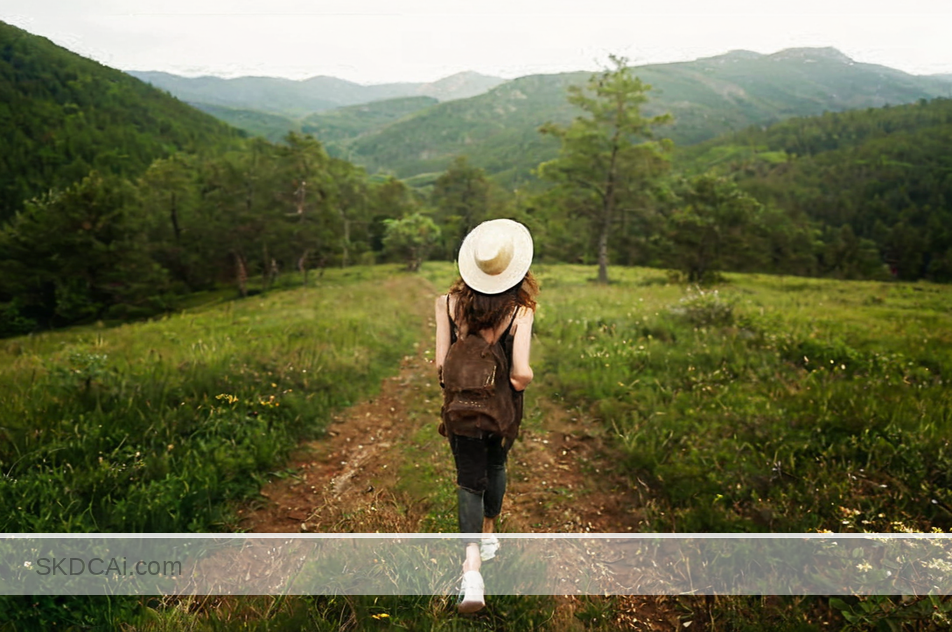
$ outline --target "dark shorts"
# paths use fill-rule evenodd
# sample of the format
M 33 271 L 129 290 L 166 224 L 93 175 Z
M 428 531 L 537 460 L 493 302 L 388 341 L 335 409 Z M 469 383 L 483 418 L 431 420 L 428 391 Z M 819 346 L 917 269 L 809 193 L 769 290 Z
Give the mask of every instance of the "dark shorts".
M 461 533 L 477 534 L 482 532 L 483 520 L 496 518 L 500 514 L 507 483 L 506 465 L 508 449 L 508 445 L 501 436 L 486 433 L 481 437 L 471 437 L 449 434 L 449 441 L 457 467 L 458 519 Z M 479 541 L 475 539 L 466 543 Z
M 449 441 L 456 465 L 457 473 L 457 483 L 460 487 L 476 493 L 482 493 L 486 491 L 494 474 L 500 470 L 504 471 L 507 461 L 508 449 L 502 436 L 486 433 L 482 437 L 477 438 L 450 434 Z

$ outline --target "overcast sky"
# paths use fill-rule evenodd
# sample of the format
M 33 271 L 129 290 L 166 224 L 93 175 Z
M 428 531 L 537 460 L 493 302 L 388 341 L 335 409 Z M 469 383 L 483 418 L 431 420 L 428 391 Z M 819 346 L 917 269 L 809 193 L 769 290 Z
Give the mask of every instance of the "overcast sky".
M 634 64 L 688 60 L 741 48 L 766 53 L 797 46 L 834 46 L 858 61 L 886 65 L 916 74 L 952 73 L 952 0 L 662 0 L 651 2 L 640 0 L 409 0 L 0 0 L 0 19 L 109 66 L 125 70 L 159 70 L 190 76 L 208 74 L 220 76 L 263 75 L 299 79 L 325 74 L 362 83 L 434 80 L 465 69 L 508 78 L 529 74 L 598 69 L 612 52 L 625 56 Z

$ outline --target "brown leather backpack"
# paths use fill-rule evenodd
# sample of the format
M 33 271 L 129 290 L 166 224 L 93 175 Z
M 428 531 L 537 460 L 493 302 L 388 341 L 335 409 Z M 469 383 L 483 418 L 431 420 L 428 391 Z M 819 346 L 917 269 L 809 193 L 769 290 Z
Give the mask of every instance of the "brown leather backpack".
M 513 388 L 510 382 L 510 363 L 501 341 L 505 334 L 492 342 L 488 342 L 477 332 L 471 332 L 454 341 L 449 348 L 442 367 L 442 377 L 444 401 L 441 413 L 446 432 L 466 436 L 480 436 L 484 431 L 510 438 L 514 438 L 513 434 L 518 432 Z M 455 324 L 450 320 L 451 328 Z

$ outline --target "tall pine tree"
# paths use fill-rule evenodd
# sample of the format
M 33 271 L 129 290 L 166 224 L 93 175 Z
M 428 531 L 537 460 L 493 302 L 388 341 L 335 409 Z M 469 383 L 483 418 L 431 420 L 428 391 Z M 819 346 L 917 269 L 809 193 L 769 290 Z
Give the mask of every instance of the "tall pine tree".
M 653 127 L 671 122 L 672 117 L 668 114 L 647 118 L 641 114 L 641 107 L 647 100 L 650 87 L 633 76 L 624 58 L 610 56 L 614 67 L 592 76 L 585 87 L 569 87 L 569 102 L 585 111 L 567 127 L 549 123 L 540 128 L 540 133 L 556 136 L 562 143 L 559 158 L 539 165 L 539 175 L 554 182 L 565 206 L 588 218 L 597 238 L 598 282 L 608 283 L 609 238 L 621 213 L 642 211 L 645 207 L 651 183 L 664 173 L 668 165 L 664 153 L 668 144 L 653 141 Z

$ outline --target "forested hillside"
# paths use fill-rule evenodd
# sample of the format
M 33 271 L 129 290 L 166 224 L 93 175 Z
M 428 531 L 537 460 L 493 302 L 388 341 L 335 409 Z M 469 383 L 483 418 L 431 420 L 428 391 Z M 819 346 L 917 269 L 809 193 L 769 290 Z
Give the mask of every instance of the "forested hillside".
M 742 188 L 764 202 L 810 218 L 822 227 L 833 247 L 827 254 L 827 265 L 847 276 L 863 276 L 884 260 L 899 278 L 914 279 L 925 277 L 946 281 L 952 280 L 952 151 L 952 99 L 937 99 L 900 106 L 832 113 L 816 117 L 794 119 L 763 129 L 755 127 L 686 150 L 680 160 L 686 169 L 700 171 L 715 168 L 734 177 Z
M 0 147 L 0 223 L 11 216 L 24 200 L 52 189 L 65 187 L 83 178 L 91 169 L 122 176 L 133 176 L 142 172 L 156 159 L 177 151 L 193 152 L 234 143 L 239 137 L 238 131 L 123 73 L 77 55 L 15 27 L 0 22 Z
M 345 161 L 333 159 L 314 138 L 289 135 L 280 146 L 258 139 L 244 139 L 239 131 L 126 74 L 98 64 L 13 27 L 0 25 L 0 215 L 0 336 L 101 318 L 125 319 L 174 309 L 192 292 L 214 289 L 218 283 L 233 283 L 243 295 L 248 293 L 248 278 L 260 275 L 257 288 L 268 288 L 281 272 L 352 263 L 365 253 L 381 252 L 385 221 L 412 213 L 419 203 L 401 182 L 371 183 L 364 173 Z
M 378 170 L 391 171 L 402 178 L 444 170 L 455 155 L 465 155 L 476 165 L 509 184 L 516 185 L 520 179 L 530 178 L 529 171 L 544 160 L 553 157 L 558 145 L 538 133 L 538 128 L 549 119 L 568 120 L 578 112 L 565 101 L 569 85 L 584 83 L 589 74 L 580 72 L 548 76 L 539 75 L 520 78 L 502 85 L 483 95 L 464 100 L 438 104 L 412 117 L 356 139 L 350 146 L 352 159 L 372 173 Z
M 424 96 L 391 99 L 339 108 L 324 112 L 318 112 L 310 115 L 301 120 L 301 131 L 315 136 L 330 149 L 334 148 L 338 153 L 346 155 L 350 142 L 361 135 L 377 131 L 396 121 L 439 103 L 435 98 Z
M 257 110 L 236 109 L 223 106 L 199 103 L 190 105 L 234 127 L 244 131 L 251 135 L 261 137 L 273 142 L 279 142 L 290 132 L 300 132 L 300 123 L 293 119 L 280 115 Z
M 566 123 L 579 113 L 565 102 L 567 86 L 584 82 L 588 72 L 527 76 L 499 85 L 500 79 L 464 72 L 431 84 L 389 84 L 362 86 L 329 77 L 316 77 L 302 82 L 258 77 L 225 80 L 211 77 L 189 79 L 161 73 L 135 72 L 140 77 L 250 133 L 276 140 L 289 131 L 312 133 L 335 154 L 354 161 L 371 171 L 428 183 L 458 155 L 464 155 L 506 187 L 522 187 L 534 181 L 530 173 L 538 163 L 554 158 L 558 146 L 536 132 L 546 122 Z M 676 122 L 664 133 L 680 145 L 696 143 L 755 124 L 769 124 L 794 116 L 904 103 L 952 94 L 952 81 L 942 76 L 920 77 L 878 65 L 857 63 L 833 48 L 788 49 L 768 56 L 743 50 L 694 61 L 635 67 L 635 74 L 653 87 L 646 114 L 673 113 Z M 353 107 L 371 101 L 379 101 L 369 108 L 395 108 L 382 116 Z M 437 99 L 423 107 L 424 101 L 396 98 L 421 94 Z M 415 116 L 403 118 L 409 104 L 420 108 Z

